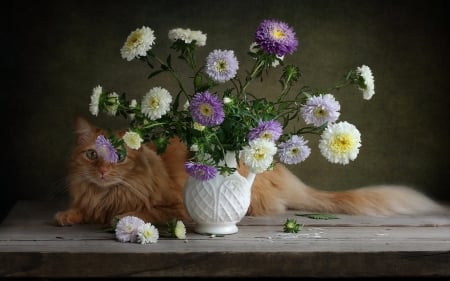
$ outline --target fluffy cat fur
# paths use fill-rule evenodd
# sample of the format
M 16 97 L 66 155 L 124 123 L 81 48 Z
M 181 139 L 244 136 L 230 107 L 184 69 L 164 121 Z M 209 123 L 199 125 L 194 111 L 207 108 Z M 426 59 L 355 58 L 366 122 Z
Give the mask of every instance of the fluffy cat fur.
M 57 225 L 69 225 L 83 223 L 110 224 L 113 218 L 132 215 L 153 223 L 164 223 L 174 218 L 190 221 L 189 216 L 183 205 L 183 188 L 188 176 L 183 168 L 188 152 L 184 144 L 173 138 L 165 153 L 158 155 L 150 144 L 142 146 L 138 151 L 129 148 L 127 158 L 116 164 L 105 163 L 101 158 L 89 159 L 86 152 L 90 149 L 95 149 L 95 139 L 100 134 L 107 134 L 102 129 L 97 128 L 81 117 L 77 117 L 75 122 L 76 130 L 76 141 L 69 167 L 68 183 L 71 200 L 69 208 L 54 215 Z M 442 207 L 424 195 L 407 187 L 388 185 L 374 186 L 345 191 L 321 191 L 308 186 L 281 164 L 277 164 L 274 170 L 258 174 L 253 182 L 251 203 L 248 212 L 249 216 L 268 216 L 284 212 L 288 209 L 295 209 L 303 211 L 335 213 L 359 215 L 382 216 L 398 214 L 415 214 L 441 211 Z M 248 171 L 242 165 L 239 170 L 245 177 Z

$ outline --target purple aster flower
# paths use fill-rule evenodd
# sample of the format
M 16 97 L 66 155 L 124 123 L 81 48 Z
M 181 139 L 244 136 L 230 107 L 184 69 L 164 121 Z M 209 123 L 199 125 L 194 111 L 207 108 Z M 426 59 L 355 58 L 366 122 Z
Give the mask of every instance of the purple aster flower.
M 286 164 L 297 164 L 305 160 L 311 153 L 311 149 L 307 145 L 307 141 L 301 136 L 294 135 L 287 141 L 279 144 L 279 155 L 280 161 Z
M 315 126 L 320 126 L 327 122 L 332 123 L 338 119 L 340 115 L 340 106 L 339 102 L 335 99 L 333 95 L 329 94 L 314 96 L 308 99 L 306 103 L 300 110 L 303 118 L 307 124 L 312 124 Z
M 99 135 L 96 140 L 96 150 L 99 156 L 103 158 L 105 162 L 113 163 L 117 163 L 118 159 L 118 155 L 116 150 L 112 144 L 111 144 L 110 140 L 106 138 L 102 135 Z
M 250 130 L 248 134 L 248 138 L 250 142 L 251 141 L 255 139 L 261 138 L 273 141 L 274 142 L 278 140 L 282 133 L 282 127 L 280 123 L 278 121 L 274 120 L 264 121 L 260 120 L 257 127 Z
M 213 50 L 208 56 L 206 62 L 206 72 L 210 78 L 217 82 L 221 82 L 222 83 L 227 81 L 235 77 L 238 69 L 239 65 L 238 61 L 232 50 Z
M 218 170 L 214 167 L 199 163 L 193 162 L 186 162 L 185 164 L 185 168 L 188 174 L 198 180 L 205 181 L 209 180 L 213 178 L 217 175 Z
M 133 242 L 133 243 L 137 241 L 137 231 L 140 226 L 144 225 L 144 221 L 141 219 L 137 217 L 133 216 L 125 216 L 120 219 L 117 223 L 115 230 L 116 239 L 121 242 Z
M 201 93 L 196 93 L 192 99 L 190 105 L 191 113 L 194 121 L 202 125 L 212 127 L 220 124 L 223 122 L 225 115 L 222 106 L 222 101 L 216 96 L 207 91 Z
M 273 20 L 264 20 L 257 29 L 255 33 L 255 40 L 259 47 L 267 53 L 276 55 L 281 57 L 287 54 L 291 54 L 297 49 L 298 43 L 294 30 L 284 22 Z

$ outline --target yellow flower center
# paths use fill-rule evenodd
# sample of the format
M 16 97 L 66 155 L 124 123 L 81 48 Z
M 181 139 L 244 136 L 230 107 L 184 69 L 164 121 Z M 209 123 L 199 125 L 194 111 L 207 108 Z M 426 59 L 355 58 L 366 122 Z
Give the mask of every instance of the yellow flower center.
M 272 31 L 272 34 L 273 38 L 278 39 L 282 39 L 286 36 L 285 35 L 284 31 L 278 28 L 274 28 Z
M 210 105 L 205 103 L 200 106 L 200 111 L 202 115 L 209 117 L 213 114 L 213 110 Z
M 313 113 L 315 117 L 321 117 L 325 116 L 326 112 L 324 108 L 322 107 L 317 107 L 314 111 Z
M 271 140 L 272 136 L 269 132 L 265 132 L 261 134 L 261 138 L 268 140 Z
M 223 72 L 227 70 L 227 62 L 224 60 L 218 60 L 215 65 L 216 71 L 219 72 Z
M 144 236 L 148 238 L 152 236 L 152 234 L 151 230 L 147 229 L 144 231 Z
M 265 158 L 265 152 L 261 149 L 256 149 L 255 153 L 254 154 L 254 158 L 257 160 L 261 160 Z
M 291 150 L 291 154 L 294 155 L 295 155 L 299 154 L 300 150 L 298 148 L 294 148 Z
M 127 41 L 127 45 L 129 48 L 133 48 L 141 43 L 141 39 L 142 37 L 140 32 L 135 32 L 131 34 L 129 40 Z
M 156 97 L 153 97 L 148 100 L 148 104 L 149 108 L 155 109 L 159 107 L 160 105 L 160 99 Z
M 331 140 L 329 145 L 331 150 L 335 153 L 345 153 L 350 150 L 353 146 L 353 141 L 352 137 L 348 134 L 341 134 L 337 135 Z

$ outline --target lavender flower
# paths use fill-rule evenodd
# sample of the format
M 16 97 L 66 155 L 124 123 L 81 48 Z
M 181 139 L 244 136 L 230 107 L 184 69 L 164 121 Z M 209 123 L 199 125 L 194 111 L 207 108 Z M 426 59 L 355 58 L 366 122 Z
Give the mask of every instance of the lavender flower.
M 224 119 L 225 115 L 222 107 L 222 103 L 220 99 L 216 96 L 207 91 L 201 93 L 196 93 L 192 99 L 190 105 L 191 113 L 194 121 L 202 125 L 211 127 L 216 126 L 222 123 Z
M 234 51 L 230 50 L 214 50 L 208 55 L 206 63 L 206 72 L 214 81 L 222 83 L 228 81 L 236 76 L 237 71 L 239 67 L 238 61 L 234 53 Z
M 280 161 L 286 164 L 297 164 L 305 160 L 311 153 L 311 149 L 307 145 L 307 141 L 301 136 L 294 135 L 287 141 L 279 144 L 279 155 Z
M 117 163 L 118 159 L 118 156 L 117 151 L 111 143 L 109 139 L 105 138 L 103 135 L 99 135 L 96 140 L 96 150 L 99 156 L 103 158 L 105 162 L 113 163 Z
M 205 181 L 209 180 L 213 178 L 217 175 L 218 171 L 217 168 L 200 163 L 196 162 L 186 162 L 185 164 L 185 168 L 188 174 L 198 180 Z
M 251 141 L 255 139 L 261 138 L 273 141 L 274 142 L 278 140 L 282 133 L 282 128 L 281 124 L 277 121 L 273 120 L 265 121 L 260 120 L 258 124 L 258 127 L 250 129 L 248 136 L 248 140 Z
M 137 236 L 138 228 L 145 224 L 145 222 L 141 219 L 137 217 L 133 216 L 125 216 L 120 219 L 117 223 L 115 230 L 116 239 L 120 241 L 121 242 L 133 242 L 131 243 L 137 242 L 138 237 Z
M 285 23 L 280 21 L 274 20 L 264 20 L 257 29 L 255 33 L 255 41 L 261 49 L 270 54 L 274 54 L 281 57 L 287 54 L 291 54 L 297 49 L 298 43 L 295 32 L 292 28 Z
M 340 105 L 333 95 L 329 94 L 324 94 L 326 95 L 313 96 L 308 99 L 306 103 L 300 110 L 302 116 L 307 124 L 312 124 L 315 126 L 320 126 L 327 122 L 329 123 L 333 123 L 339 118 L 340 114 Z

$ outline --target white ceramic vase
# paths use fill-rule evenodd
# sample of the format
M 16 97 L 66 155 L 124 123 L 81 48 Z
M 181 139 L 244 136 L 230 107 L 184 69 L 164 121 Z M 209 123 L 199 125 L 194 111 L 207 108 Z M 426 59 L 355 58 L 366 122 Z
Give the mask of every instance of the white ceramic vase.
M 184 188 L 184 200 L 187 210 L 192 218 L 196 223 L 195 232 L 202 234 L 212 234 L 217 235 L 232 234 L 238 232 L 238 228 L 236 224 L 245 216 L 250 204 L 251 192 L 251 188 L 256 174 L 250 173 L 246 178 L 235 172 L 235 173 L 225 176 L 219 174 L 213 179 L 206 181 L 200 181 L 190 176 Z M 224 161 L 231 167 L 236 167 L 237 165 L 234 152 L 227 152 Z

